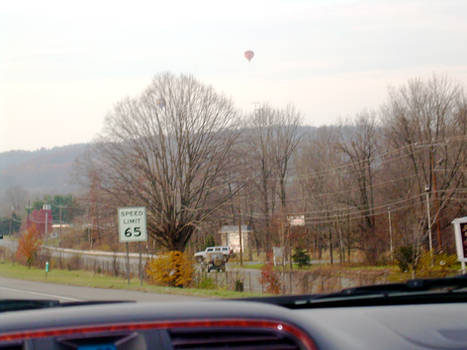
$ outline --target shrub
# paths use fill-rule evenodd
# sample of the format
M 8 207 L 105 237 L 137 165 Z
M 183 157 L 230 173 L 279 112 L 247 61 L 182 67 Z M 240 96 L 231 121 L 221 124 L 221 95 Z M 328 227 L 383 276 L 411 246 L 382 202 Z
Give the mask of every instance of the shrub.
M 119 274 L 119 266 L 117 256 L 114 254 L 112 258 L 112 271 L 114 276 L 118 276 Z M 146 263 L 145 271 L 146 270 L 148 269 L 148 263 Z
M 146 272 L 150 283 L 151 282 L 160 285 L 176 287 L 186 287 L 191 283 L 193 272 L 193 264 L 190 258 L 182 252 L 178 251 L 171 251 L 152 260 L 148 263 Z
M 436 255 L 436 258 L 435 263 L 442 269 L 450 268 L 453 269 L 457 268 L 459 264 L 459 262 L 456 254 L 450 254 L 443 253 Z
M 239 280 L 236 280 L 235 283 L 235 291 L 242 292 L 244 291 L 244 285 L 243 281 Z
M 415 252 L 412 246 L 400 246 L 395 252 L 395 258 L 401 271 L 402 272 L 408 272 L 410 267 L 414 272 L 416 269 L 416 264 L 417 260 L 415 254 Z
M 198 287 L 202 289 L 216 289 L 216 286 L 214 282 L 211 278 L 207 277 L 203 277 L 199 283 L 199 285 Z
M 310 264 L 310 257 L 304 249 L 297 249 L 295 253 L 292 257 L 294 263 L 297 263 L 299 268 L 301 268 Z
M 33 225 L 22 233 L 20 237 L 18 242 L 18 246 L 16 254 L 17 259 L 28 266 L 30 268 L 36 259 L 37 253 L 42 243 L 39 233 L 35 225 Z
M 7 253 L 5 252 L 7 252 L 6 248 L 2 247 L 0 247 L 0 256 L 2 261 L 5 260 L 6 260 Z
M 268 293 L 275 294 L 279 294 L 281 286 L 279 277 L 276 271 L 274 271 L 274 267 L 272 262 L 268 262 L 262 267 L 261 272 L 260 282 L 266 291 Z
M 69 270 L 79 270 L 81 267 L 81 256 L 77 254 L 75 254 L 66 260 L 66 268 Z
M 33 263 L 33 266 L 38 267 L 36 268 L 44 269 L 45 267 L 46 262 L 49 262 L 49 266 L 51 269 L 54 263 L 55 265 L 55 261 L 51 261 L 53 260 L 50 252 L 46 249 L 42 249 L 37 252 L 37 253 Z
M 420 257 L 419 264 L 417 264 L 417 269 L 422 272 L 432 272 L 436 271 L 440 272 L 451 269 L 455 269 L 458 263 L 456 255 L 449 255 L 444 253 L 436 254 L 432 254 L 428 251 L 423 253 Z

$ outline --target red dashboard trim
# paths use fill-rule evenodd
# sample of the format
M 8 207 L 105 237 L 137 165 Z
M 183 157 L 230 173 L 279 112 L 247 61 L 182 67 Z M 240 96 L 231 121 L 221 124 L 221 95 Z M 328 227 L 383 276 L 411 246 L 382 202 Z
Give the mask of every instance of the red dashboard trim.
M 318 350 L 315 344 L 312 340 L 304 331 L 293 325 L 288 324 L 281 321 L 246 319 L 230 319 L 208 320 L 200 319 L 202 320 L 172 321 L 159 321 L 117 324 L 55 328 L 39 330 L 23 331 L 0 334 L 0 341 L 10 341 L 34 338 L 52 337 L 77 334 L 119 331 L 127 331 L 153 329 L 186 328 L 201 328 L 224 327 L 237 327 L 254 328 L 271 329 L 276 331 L 289 333 L 298 339 L 307 350 Z

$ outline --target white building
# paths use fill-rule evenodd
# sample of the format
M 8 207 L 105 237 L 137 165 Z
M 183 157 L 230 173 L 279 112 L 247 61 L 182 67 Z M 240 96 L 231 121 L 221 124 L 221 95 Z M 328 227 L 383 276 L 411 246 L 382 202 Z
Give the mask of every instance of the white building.
M 219 233 L 221 234 L 222 240 L 223 245 L 231 247 L 235 253 L 240 253 L 240 244 L 239 225 L 225 225 L 221 227 Z M 249 249 L 249 244 L 250 235 L 253 231 L 249 226 L 245 225 L 241 225 L 242 243 L 242 247 L 244 252 Z

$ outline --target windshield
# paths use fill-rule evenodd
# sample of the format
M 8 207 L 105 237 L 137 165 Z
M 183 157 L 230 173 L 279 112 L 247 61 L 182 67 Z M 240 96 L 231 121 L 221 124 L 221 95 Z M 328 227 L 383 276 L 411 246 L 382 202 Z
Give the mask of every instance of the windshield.
M 415 278 L 440 278 L 461 274 L 467 260 L 466 156 L 467 126 L 467 48 L 467 4 L 456 1 L 251 1 L 99 2 L 83 1 L 71 4 L 56 0 L 32 2 L 20 0 L 3 5 L 0 11 L 0 232 L 0 299 L 101 300 L 180 300 L 200 297 L 250 297 L 327 293 L 368 285 L 403 282 Z

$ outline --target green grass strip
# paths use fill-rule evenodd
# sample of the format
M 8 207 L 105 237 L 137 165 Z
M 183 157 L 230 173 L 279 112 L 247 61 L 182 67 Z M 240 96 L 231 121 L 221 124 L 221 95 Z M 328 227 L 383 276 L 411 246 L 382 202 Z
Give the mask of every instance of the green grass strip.
M 143 286 L 140 285 L 140 281 L 134 278 L 130 280 L 130 285 L 125 278 L 94 273 L 90 271 L 82 270 L 63 270 L 54 268 L 46 275 L 44 270 L 33 267 L 29 268 L 20 264 L 15 264 L 5 261 L 0 261 L 0 276 L 11 278 L 41 282 L 98 288 L 120 289 L 162 294 L 172 294 L 192 296 L 222 298 L 232 298 L 253 297 L 262 296 L 258 293 L 244 292 L 239 292 L 222 289 L 179 288 L 150 285 L 145 282 Z

